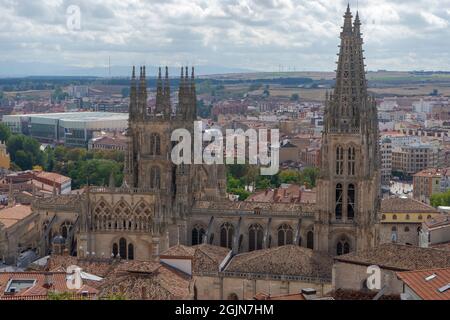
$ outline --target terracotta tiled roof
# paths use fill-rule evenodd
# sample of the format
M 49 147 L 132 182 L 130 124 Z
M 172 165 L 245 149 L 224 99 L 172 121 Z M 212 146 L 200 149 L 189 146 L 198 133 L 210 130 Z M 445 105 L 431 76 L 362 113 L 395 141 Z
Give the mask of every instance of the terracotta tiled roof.
M 193 258 L 193 257 L 195 253 L 195 249 L 192 247 L 190 247 L 182 245 L 176 245 L 171 247 L 167 250 L 160 254 L 161 258 L 166 257 L 184 257 Z
M 230 250 L 226 248 L 205 244 L 202 244 L 196 246 L 190 247 L 182 245 L 178 245 L 170 248 L 161 254 L 159 258 L 164 259 L 177 258 L 192 259 L 192 270 L 193 274 L 200 274 L 204 272 L 218 272 L 220 264 L 221 264 L 230 252 Z
M 140 272 L 117 269 L 110 275 L 104 281 L 100 288 L 100 297 L 106 297 L 115 294 L 125 295 L 126 299 L 137 300 L 179 300 L 190 299 L 194 295 L 191 291 L 191 278 L 183 273 L 173 268 L 167 266 L 154 263 L 155 269 L 149 272 L 139 271 Z
M 224 260 L 230 252 L 230 250 L 226 248 L 220 247 L 204 244 L 193 247 L 195 248 L 195 254 L 193 262 L 193 274 L 199 274 L 203 272 L 215 272 L 219 271 L 219 266 Z
M 0 300 L 5 299 L 9 300 L 31 298 L 34 296 L 43 299 L 51 292 L 65 293 L 68 292 L 76 294 L 80 294 L 84 292 L 95 295 L 98 294 L 98 290 L 88 285 L 84 285 L 81 289 L 73 290 L 68 289 L 67 285 L 66 272 L 5 272 L 0 274 Z M 5 294 L 8 284 L 10 280 L 31 280 L 35 281 L 34 285 L 30 287 L 17 292 L 14 294 Z M 46 284 L 46 279 L 50 280 L 51 285 Z
M 397 276 L 420 297 L 424 300 L 450 300 L 450 289 L 440 293 L 439 289 L 449 284 L 450 284 L 450 268 L 444 268 L 442 269 L 433 269 L 416 271 L 402 272 L 398 272 Z M 425 279 L 433 275 L 436 276 L 431 279 L 427 280 Z
M 444 169 L 438 168 L 430 168 L 421 171 L 415 174 L 414 173 L 414 177 L 428 177 L 445 176 L 449 176 L 450 174 L 450 168 L 442 168 Z
M 80 267 L 84 271 L 88 273 L 96 275 L 103 278 L 107 276 L 113 269 L 117 267 L 118 262 L 113 260 L 99 260 L 77 259 L 76 257 L 66 256 L 59 256 L 55 255 L 50 257 L 48 261 L 45 269 L 48 271 L 65 271 L 68 267 L 72 265 L 76 265 Z
M 381 203 L 381 212 L 384 213 L 439 213 L 436 209 L 431 206 L 416 200 L 408 198 L 391 198 L 387 199 L 383 199 Z
M 450 215 L 445 214 L 447 215 L 442 215 L 434 217 L 424 222 L 426 226 L 430 229 L 446 226 L 449 226 L 450 224 Z
M 0 210 L 0 225 L 2 225 L 6 228 L 10 227 L 29 216 L 33 213 L 32 212 L 31 206 L 19 205 L 13 207 Z
M 51 172 L 47 172 L 43 171 L 41 172 L 36 172 L 35 175 L 37 179 L 43 179 L 51 181 L 59 184 L 63 184 L 67 182 L 71 181 L 71 178 L 67 177 L 57 173 Z
M 333 258 L 337 261 L 359 264 L 366 265 L 377 265 L 383 268 L 392 269 L 400 271 L 427 269 L 435 267 L 450 267 L 450 252 L 428 248 L 422 248 L 413 246 L 394 244 L 388 243 L 390 244 L 383 244 L 377 247 L 362 251 L 354 252 Z
M 119 294 L 123 295 L 128 299 L 141 299 L 156 300 L 179 299 L 189 299 L 191 294 L 190 285 L 190 277 L 177 270 L 153 261 L 132 261 L 104 259 L 98 259 L 94 260 L 63 256 L 52 256 L 47 263 L 47 269 L 64 269 L 71 265 L 77 265 L 84 271 L 102 277 L 102 281 L 98 282 L 96 287 L 100 290 L 99 297 L 104 297 L 113 294 Z M 88 280 L 86 284 L 91 284 Z
M 240 254 L 232 258 L 231 262 L 225 270 L 227 272 L 251 273 L 264 274 L 295 276 L 330 279 L 333 261 L 331 257 L 325 254 L 295 245 L 284 246 L 261 250 Z

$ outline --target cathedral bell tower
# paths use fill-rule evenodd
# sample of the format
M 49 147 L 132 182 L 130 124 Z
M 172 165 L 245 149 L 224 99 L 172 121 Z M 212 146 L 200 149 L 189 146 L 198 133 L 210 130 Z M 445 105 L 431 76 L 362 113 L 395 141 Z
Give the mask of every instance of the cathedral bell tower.
M 358 250 L 363 250 L 375 246 L 378 241 L 378 215 L 380 204 L 380 164 L 378 148 L 379 135 L 376 104 L 375 100 L 368 95 L 362 46 L 363 42 L 360 28 L 361 24 L 357 13 L 353 23 L 349 6 L 344 16 L 344 25 L 340 36 L 341 42 L 336 74 L 336 83 L 333 93 L 326 96 L 326 107 L 322 140 L 320 176 L 317 187 L 317 207 L 315 221 L 315 249 L 335 255 L 339 255 Z

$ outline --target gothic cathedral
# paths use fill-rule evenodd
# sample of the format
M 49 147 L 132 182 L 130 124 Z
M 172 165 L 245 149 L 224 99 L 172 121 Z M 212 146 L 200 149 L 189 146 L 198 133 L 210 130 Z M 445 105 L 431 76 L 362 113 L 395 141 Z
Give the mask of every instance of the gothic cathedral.
M 368 94 L 358 13 L 354 20 L 348 7 L 341 35 L 341 43 L 334 92 L 327 96 L 321 158 L 320 176 L 317 187 L 317 199 L 316 204 L 251 202 L 232 202 L 226 198 L 226 170 L 224 165 L 174 165 L 171 160 L 172 143 L 171 136 L 173 130 L 183 128 L 193 133 L 194 123 L 197 119 L 194 71 L 182 67 L 177 106 L 171 102 L 171 88 L 167 67 L 163 78 L 161 68 L 157 79 L 156 106 L 147 106 L 147 84 L 145 67 L 141 67 L 138 79 L 133 68 L 131 83 L 127 154 L 125 158 L 124 183 L 118 188 L 112 178 L 109 187 L 87 187 L 83 194 L 50 197 L 33 201 L 33 208 L 41 217 L 39 231 L 41 235 L 40 254 L 45 255 L 51 251 L 52 241 L 63 237 L 69 253 L 83 257 L 119 257 L 123 259 L 150 260 L 158 256 L 160 252 L 176 244 L 194 245 L 204 243 L 230 248 L 234 254 L 285 245 L 296 245 L 337 255 L 373 247 L 379 242 L 378 217 L 380 206 L 380 166 L 378 142 L 379 138 L 376 103 Z

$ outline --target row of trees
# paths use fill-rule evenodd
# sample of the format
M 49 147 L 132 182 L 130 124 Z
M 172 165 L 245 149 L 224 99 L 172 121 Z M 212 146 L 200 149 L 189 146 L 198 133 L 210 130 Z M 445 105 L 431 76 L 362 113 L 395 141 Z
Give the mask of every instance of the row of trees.
M 257 190 L 264 190 L 270 188 L 277 188 L 284 183 L 303 185 L 309 188 L 314 188 L 316 185 L 316 181 L 318 177 L 319 171 L 317 168 L 306 168 L 302 171 L 290 170 L 284 170 L 273 176 L 264 176 L 260 175 L 259 167 L 254 165 L 229 165 L 227 168 L 227 192 L 234 194 L 239 195 L 239 199 L 243 201 L 249 197 L 251 193 L 245 187 L 252 186 Z
M 88 184 L 93 185 L 108 185 L 110 180 L 111 172 L 114 176 L 117 187 L 121 184 L 123 179 L 123 173 L 124 153 L 116 150 L 98 151 L 88 150 L 80 148 L 67 148 L 63 146 L 59 146 L 42 150 L 38 141 L 30 137 L 21 134 L 13 135 L 6 125 L 0 123 L 0 140 L 6 142 L 7 150 L 10 155 L 13 170 L 21 170 L 42 169 L 51 172 L 55 172 L 72 178 L 72 188 L 79 188 Z

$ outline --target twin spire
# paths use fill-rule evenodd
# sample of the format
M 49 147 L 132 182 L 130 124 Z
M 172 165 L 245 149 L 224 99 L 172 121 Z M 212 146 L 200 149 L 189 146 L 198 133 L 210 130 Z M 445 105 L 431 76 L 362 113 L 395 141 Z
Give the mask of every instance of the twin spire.
M 171 92 L 169 74 L 169 70 L 167 66 L 165 68 L 165 75 L 163 80 L 163 72 L 161 66 L 158 71 L 156 95 L 156 105 L 154 111 L 148 110 L 147 103 L 147 87 L 146 70 L 145 66 L 140 67 L 139 86 L 137 85 L 136 72 L 135 66 L 133 66 L 132 72 L 130 96 L 130 119 L 145 119 L 152 115 L 162 116 L 168 119 L 172 118 Z M 179 105 L 177 109 L 177 116 L 185 120 L 197 120 L 196 106 L 195 71 L 193 66 L 191 70 L 191 76 L 189 77 L 188 67 L 182 67 L 179 92 Z M 184 76 L 184 68 L 186 71 L 186 76 Z

